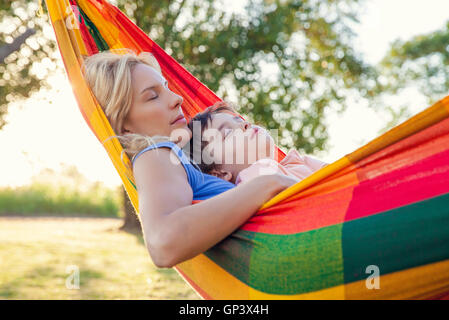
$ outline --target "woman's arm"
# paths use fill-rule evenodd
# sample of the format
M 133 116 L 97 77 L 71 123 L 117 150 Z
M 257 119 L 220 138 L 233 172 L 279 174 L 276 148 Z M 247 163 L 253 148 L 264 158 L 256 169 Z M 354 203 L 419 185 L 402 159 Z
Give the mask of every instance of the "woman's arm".
M 271 175 L 261 176 L 214 197 L 192 205 L 193 194 L 183 167 L 180 163 L 173 163 L 174 157 L 170 157 L 170 149 L 160 148 L 143 153 L 135 162 L 134 173 L 139 195 L 139 209 L 146 245 L 154 263 L 159 267 L 172 267 L 205 251 L 229 235 L 253 215 L 262 205 L 276 194 L 297 181 L 282 175 Z

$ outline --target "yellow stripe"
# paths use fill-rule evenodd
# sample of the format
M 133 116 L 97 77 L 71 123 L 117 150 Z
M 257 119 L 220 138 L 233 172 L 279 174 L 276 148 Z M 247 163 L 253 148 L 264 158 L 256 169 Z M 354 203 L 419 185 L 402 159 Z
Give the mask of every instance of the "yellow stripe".
M 65 11 L 67 7 L 64 1 L 48 0 L 46 2 L 49 13 L 55 32 L 63 59 L 65 63 L 67 73 L 73 89 L 76 98 L 80 107 L 86 115 L 98 139 L 102 141 L 115 134 L 108 121 L 101 107 L 97 102 L 86 83 L 81 72 L 81 65 L 82 57 L 76 55 L 77 50 L 73 47 L 78 45 L 76 42 L 72 44 L 73 36 L 71 40 L 68 32 L 65 18 L 66 16 Z M 120 159 L 120 155 L 122 148 L 117 139 L 112 139 L 104 145 L 107 152 L 120 176 L 131 201 L 136 208 L 138 208 L 138 199 L 137 192 L 130 182 L 128 181 L 127 177 L 132 177 L 132 173 L 127 169 Z M 125 154 L 124 157 L 129 164 L 129 160 Z
M 367 289 L 366 280 L 346 284 L 345 289 L 346 299 L 423 299 L 428 298 L 437 294 L 449 291 L 449 260 L 433 263 L 417 267 L 380 276 L 380 289 Z
M 338 300 L 345 299 L 425 299 L 440 293 L 449 291 L 449 260 L 434 263 L 384 275 L 380 274 L 380 289 L 367 289 L 366 279 L 348 284 L 333 287 L 308 293 L 293 295 L 281 295 L 265 293 L 250 287 L 233 276 L 202 254 L 175 267 L 183 272 L 203 290 L 214 299 L 228 299 L 291 300 L 326 299 Z
M 110 49 L 123 49 L 124 45 L 120 42 L 119 38 L 119 34 L 125 32 L 124 30 L 120 30 L 116 25 L 105 19 L 103 17 L 97 10 L 90 5 L 88 1 L 83 0 L 79 0 L 78 5 L 94 24 L 101 34 L 101 35 L 108 45 Z
M 194 258 L 177 265 L 176 268 L 179 269 L 189 277 L 198 286 L 214 299 L 239 299 L 246 300 L 250 299 L 248 286 L 230 274 L 203 254 L 200 254 Z
M 352 164 L 348 158 L 344 157 L 314 173 L 305 179 L 288 188 L 271 199 L 263 205 L 260 209 L 261 210 L 272 206 L 306 189 L 320 181 L 345 168 Z
M 309 293 L 294 295 L 285 295 L 269 294 L 252 288 L 230 274 L 203 254 L 201 254 L 190 260 L 183 262 L 175 267 L 184 273 L 198 286 L 214 299 L 223 299 L 246 300 L 250 299 L 279 300 L 287 300 L 292 299 L 296 300 L 303 299 L 344 299 L 344 286 L 339 286 Z

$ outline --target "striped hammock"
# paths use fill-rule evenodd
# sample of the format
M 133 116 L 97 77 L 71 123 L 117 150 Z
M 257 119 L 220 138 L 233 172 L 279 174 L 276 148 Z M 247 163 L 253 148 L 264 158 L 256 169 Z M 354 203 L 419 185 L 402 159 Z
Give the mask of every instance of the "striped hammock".
M 204 253 L 174 267 L 178 272 L 203 299 L 432 299 L 449 297 L 449 96 L 400 125 L 279 194 L 268 202 L 238 230 Z M 82 115 L 100 142 L 115 134 L 83 78 L 81 68 L 82 58 L 104 50 L 128 48 L 137 53 L 144 51 L 151 52 L 157 59 L 172 90 L 184 98 L 183 112 L 191 117 L 220 99 L 163 50 L 117 8 L 103 0 L 45 0 L 67 72 Z M 134 207 L 138 209 L 138 199 L 133 176 L 120 159 L 122 148 L 117 139 L 110 139 L 104 146 L 120 176 Z

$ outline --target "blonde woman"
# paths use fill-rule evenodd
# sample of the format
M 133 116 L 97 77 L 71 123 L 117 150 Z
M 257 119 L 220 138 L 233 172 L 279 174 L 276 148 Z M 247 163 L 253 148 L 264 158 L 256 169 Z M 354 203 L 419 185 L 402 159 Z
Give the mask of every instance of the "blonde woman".
M 127 154 L 133 162 L 133 171 L 139 199 L 139 213 L 145 241 L 149 253 L 156 266 L 168 268 L 204 252 L 229 235 L 245 222 L 264 203 L 282 190 L 295 183 L 295 180 L 279 174 L 262 176 L 238 186 L 211 175 L 204 174 L 192 165 L 181 149 L 191 136 L 181 108 L 184 99 L 170 90 L 155 58 L 149 53 L 135 55 L 131 53 L 120 55 L 106 51 L 95 55 L 85 60 L 84 71 L 86 80 L 104 111 Z M 181 132 L 187 133 L 187 139 L 172 139 Z M 192 200 L 205 200 L 193 205 Z

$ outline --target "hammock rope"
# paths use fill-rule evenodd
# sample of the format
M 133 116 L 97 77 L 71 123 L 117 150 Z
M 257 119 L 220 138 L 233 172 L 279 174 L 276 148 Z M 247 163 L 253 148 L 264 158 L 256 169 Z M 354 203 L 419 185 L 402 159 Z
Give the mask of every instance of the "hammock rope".
M 203 299 L 421 299 L 449 297 L 449 164 L 449 96 L 365 145 L 282 192 L 268 202 L 238 230 L 208 251 L 178 265 L 174 268 Z M 45 0 L 67 73 L 80 110 L 85 120 L 110 157 L 137 212 L 138 198 L 133 176 L 129 169 L 130 160 L 124 155 L 125 165 L 120 159 L 122 148 L 117 139 L 107 139 L 115 135 L 108 121 L 84 80 L 81 70 L 82 58 L 106 50 L 132 49 L 135 53 L 151 52 L 158 61 L 171 90 L 184 97 L 183 112 L 190 118 L 220 99 L 155 43 L 117 8 L 103 0 Z M 370 270 L 378 270 L 380 289 L 369 289 Z M 279 149 L 279 162 L 286 154 Z

